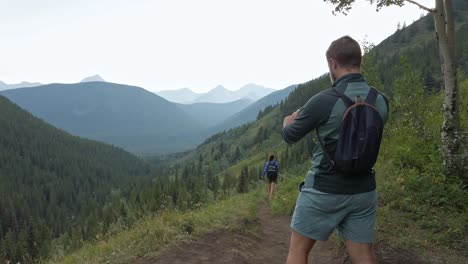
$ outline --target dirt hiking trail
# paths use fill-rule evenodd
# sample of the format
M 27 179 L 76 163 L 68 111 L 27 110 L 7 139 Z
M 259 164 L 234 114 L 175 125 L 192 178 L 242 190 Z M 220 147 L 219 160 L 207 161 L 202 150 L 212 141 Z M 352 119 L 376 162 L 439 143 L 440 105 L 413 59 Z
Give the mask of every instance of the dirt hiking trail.
M 285 264 L 288 252 L 290 235 L 290 216 L 272 216 L 266 203 L 262 202 L 259 207 L 258 220 L 254 227 L 247 230 L 218 230 L 188 241 L 181 242 L 162 250 L 154 257 L 142 257 L 131 263 L 144 264 L 200 264 L 204 263 L 213 264 Z M 428 263 L 447 264 L 467 263 L 464 257 L 446 259 L 448 253 L 435 252 L 430 261 L 424 261 L 414 252 L 409 249 L 401 248 L 395 248 L 382 241 L 378 241 L 375 245 L 377 257 L 379 264 L 424 264 Z M 309 255 L 309 264 L 351 264 L 350 258 L 343 252 L 337 254 L 334 242 L 317 242 Z
M 252 232 L 232 231 L 221 230 L 206 234 L 194 240 L 183 242 L 162 251 L 157 257 L 151 258 L 142 258 L 137 260 L 136 263 L 141 264 L 200 264 L 204 263 L 217 264 L 257 264 L 261 263 L 278 264 L 284 264 L 288 253 L 290 234 L 290 217 L 284 216 L 272 216 L 266 204 L 262 203 L 259 208 L 258 217 L 259 221 L 257 229 Z M 313 249 L 309 259 L 309 263 L 322 264 L 338 263 L 340 261 L 336 257 L 333 242 L 317 242 Z

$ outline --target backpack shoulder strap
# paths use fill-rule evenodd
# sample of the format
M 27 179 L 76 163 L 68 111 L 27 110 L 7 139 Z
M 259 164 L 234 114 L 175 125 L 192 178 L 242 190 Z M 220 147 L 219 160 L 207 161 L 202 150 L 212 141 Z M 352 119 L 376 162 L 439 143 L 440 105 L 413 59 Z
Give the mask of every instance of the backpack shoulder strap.
M 331 162 L 332 166 L 334 166 L 334 161 L 331 156 L 326 149 L 324 144 L 319 134 L 318 128 L 315 129 L 317 138 L 320 145 L 324 153 L 326 158 Z
M 332 89 L 344 102 L 347 108 L 348 108 L 354 104 L 354 102 L 348 97 L 341 92 L 339 91 L 334 87 L 332 87 Z
M 366 103 L 371 105 L 374 106 L 376 102 L 377 97 L 379 93 L 376 88 L 372 87 L 371 87 L 368 94 L 366 99 L 365 101 Z

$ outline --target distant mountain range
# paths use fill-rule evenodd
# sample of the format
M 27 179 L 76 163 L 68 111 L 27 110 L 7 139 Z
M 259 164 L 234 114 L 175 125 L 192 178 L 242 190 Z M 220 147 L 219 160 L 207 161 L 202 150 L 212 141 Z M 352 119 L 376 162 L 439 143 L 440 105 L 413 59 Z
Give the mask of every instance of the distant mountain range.
M 185 104 L 189 104 L 194 102 L 201 94 L 193 92 L 191 89 L 187 88 L 181 88 L 183 89 L 173 90 L 166 90 L 158 92 L 155 93 L 169 101 L 177 103 Z
M 22 88 L 36 87 L 39 86 L 44 85 L 44 84 L 37 82 L 30 82 L 24 81 L 20 83 L 14 84 L 8 84 L 4 82 L 0 81 L 0 91 L 4 90 Z M 100 75 L 96 74 L 97 75 L 90 76 L 85 78 L 80 81 L 83 82 L 94 82 L 96 81 L 101 82 L 105 82 L 105 81 Z
M 224 120 L 224 121 L 213 127 L 212 128 L 213 131 L 220 131 L 238 126 L 255 120 L 259 112 L 265 108 L 270 105 L 274 105 L 286 99 L 290 93 L 296 89 L 297 85 L 292 85 L 280 90 L 273 92 L 251 104 L 245 108 Z
M 251 83 L 242 87 L 238 90 L 234 91 L 229 90 L 220 85 L 205 93 L 197 93 L 187 88 L 180 89 L 176 90 L 168 90 L 157 92 L 157 94 L 166 99 L 173 102 L 184 104 L 199 103 L 203 102 L 216 103 L 223 103 L 232 102 L 241 99 L 247 99 L 253 101 L 255 101 L 275 91 L 274 89 L 269 88 L 255 84 Z
M 73 84 L 52 84 L 31 88 L 12 89 L 0 92 L 1 94 L 31 113 L 57 127 L 79 136 L 120 146 L 133 152 L 142 153 L 157 153 L 184 149 L 194 145 L 199 140 L 192 132 L 200 129 L 200 125 L 184 111 L 174 104 L 158 96 L 139 87 L 103 82 L 85 82 Z
M 145 154 L 163 153 L 187 150 L 213 134 L 222 130 L 240 125 L 255 119 L 259 111 L 269 105 L 277 103 L 286 97 L 294 89 L 291 87 L 272 93 L 257 101 L 252 100 L 271 90 L 254 85 L 248 85 L 235 92 L 229 91 L 221 87 L 214 89 L 202 97 L 216 100 L 230 96 L 233 100 L 235 95 L 242 98 L 228 103 L 209 103 L 179 104 L 171 102 L 155 94 L 138 87 L 105 82 L 102 78 L 97 75 L 86 78 L 81 82 L 74 84 L 51 84 L 28 88 L 11 89 L 0 92 L 4 96 L 39 118 L 74 135 L 100 141 L 119 146 L 134 153 Z
M 274 89 L 269 88 L 255 84 L 250 83 L 235 91 L 229 90 L 220 85 L 205 93 L 198 93 L 194 92 L 188 88 L 184 88 L 176 90 L 166 90 L 155 93 L 169 101 L 182 104 L 207 103 L 228 103 L 243 99 L 253 102 L 275 91 Z M 16 84 L 7 84 L 1 81 L 0 82 L 0 91 L 4 90 L 22 88 L 34 87 L 43 85 L 42 83 L 36 82 L 23 82 Z M 98 74 L 84 78 L 80 81 L 81 83 L 90 82 L 107 82 Z
M 279 91 L 254 84 L 248 84 L 236 91 L 231 91 L 219 86 L 206 93 L 200 94 L 195 93 L 189 89 L 182 89 L 175 91 L 165 91 L 158 93 L 170 98 L 186 102 L 194 101 L 190 104 L 174 103 L 139 87 L 106 82 L 101 76 L 95 75 L 83 79 L 80 83 L 70 84 L 61 84 L 57 83 L 45 85 L 24 82 L 15 86 L 9 85 L 7 90 L 0 91 L 0 95 L 4 96 L 31 113 L 56 127 L 78 136 L 119 146 L 134 153 L 147 154 L 165 153 L 189 149 L 214 133 L 246 123 L 255 119 L 259 111 L 284 99 L 293 90 L 293 86 Z
M 1 81 L 0 82 L 0 91 L 4 90 L 20 88 L 27 87 L 33 87 L 42 85 L 41 83 L 35 82 L 28 82 L 24 81 L 20 83 L 14 84 L 7 84 Z
M 213 127 L 250 105 L 253 101 L 246 99 L 242 99 L 227 103 L 205 103 L 183 104 L 176 104 L 196 121 L 200 124 L 205 127 Z

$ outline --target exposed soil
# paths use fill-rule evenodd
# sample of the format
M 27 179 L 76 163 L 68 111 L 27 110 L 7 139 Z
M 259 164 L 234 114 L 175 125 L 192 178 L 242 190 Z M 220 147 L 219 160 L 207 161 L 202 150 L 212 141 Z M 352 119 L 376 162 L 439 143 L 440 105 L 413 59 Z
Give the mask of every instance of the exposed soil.
M 192 241 L 186 241 L 163 251 L 159 256 L 152 258 L 144 258 L 140 259 L 135 263 L 142 264 L 156 263 L 161 264 L 199 264 L 203 263 L 218 264 L 257 264 L 261 263 L 282 264 L 286 262 L 289 246 L 290 232 L 290 217 L 283 216 L 279 217 L 271 215 L 266 205 L 261 205 L 259 212 L 259 224 L 257 230 L 251 231 L 238 230 L 237 232 L 231 231 L 216 231 L 205 235 Z M 338 263 L 338 259 L 335 256 L 334 244 L 331 242 L 317 242 L 310 256 L 309 263 L 322 264 Z
M 215 264 L 257 264 L 261 263 L 276 264 L 285 264 L 288 252 L 290 235 L 290 216 L 272 216 L 267 206 L 262 203 L 258 215 L 258 224 L 256 228 L 247 230 L 220 230 L 209 233 L 193 240 L 182 242 L 159 252 L 156 257 L 141 258 L 133 262 L 139 264 L 200 264 L 204 263 Z M 432 261 L 424 261 L 414 252 L 408 249 L 397 249 L 380 240 L 375 246 L 379 264 L 412 264 L 435 263 L 451 263 L 435 257 Z M 337 253 L 334 243 L 329 241 L 316 243 L 309 257 L 309 263 L 320 264 L 345 264 L 352 263 L 345 252 Z M 465 263 L 457 261 L 452 263 Z

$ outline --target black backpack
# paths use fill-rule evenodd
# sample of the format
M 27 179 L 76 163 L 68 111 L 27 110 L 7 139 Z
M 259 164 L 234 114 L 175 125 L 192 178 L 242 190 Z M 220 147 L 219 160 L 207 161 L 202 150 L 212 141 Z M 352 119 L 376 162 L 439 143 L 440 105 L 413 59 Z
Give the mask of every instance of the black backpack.
M 327 149 L 324 145 L 319 135 L 318 129 L 316 129 L 318 140 L 326 156 L 332 164 L 333 167 L 338 171 L 350 174 L 356 174 L 369 173 L 372 169 L 377 159 L 381 141 L 384 124 L 383 120 L 375 106 L 376 99 L 379 93 L 376 89 L 372 87 L 369 92 L 364 102 L 357 97 L 354 102 L 342 93 L 334 88 L 331 89 L 336 92 L 344 102 L 347 108 L 343 116 L 339 130 L 339 135 L 337 143 Z
M 276 164 L 273 160 L 273 163 L 270 161 L 268 166 L 267 169 L 268 172 L 272 172 L 277 173 L 277 169 Z

